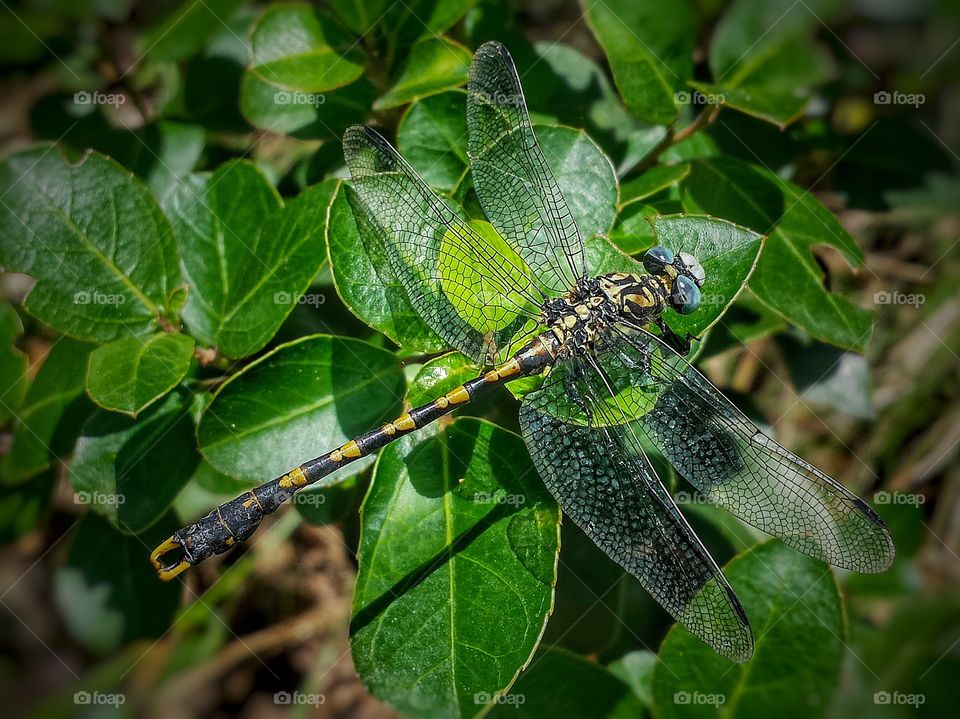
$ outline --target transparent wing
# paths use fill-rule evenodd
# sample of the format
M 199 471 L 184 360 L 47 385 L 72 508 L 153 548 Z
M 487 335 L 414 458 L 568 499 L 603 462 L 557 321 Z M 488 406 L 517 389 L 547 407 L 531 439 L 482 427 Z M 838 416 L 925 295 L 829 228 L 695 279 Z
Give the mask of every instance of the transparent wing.
M 545 291 L 551 294 L 564 292 L 586 273 L 583 243 L 576 224 L 558 185 L 542 154 L 531 126 L 518 76 L 512 58 L 503 46 L 495 42 L 487 42 L 475 54 L 470 71 L 467 102 L 468 150 L 475 189 L 486 216 L 505 238 L 515 245 Z
M 889 567 L 894 557 L 894 545 L 885 525 L 869 505 L 829 477 L 764 434 L 693 367 L 658 338 L 641 329 L 621 329 L 600 353 L 602 362 L 620 388 L 633 386 L 629 416 L 639 418 L 638 427 L 687 481 L 711 500 L 747 523 L 777 537 L 799 551 L 837 566 L 860 572 L 879 572 Z
M 344 153 L 354 188 L 369 221 L 378 232 L 391 269 L 424 321 L 446 342 L 478 362 L 489 363 L 502 358 L 512 338 L 527 320 L 535 318 L 540 295 L 535 289 L 526 266 L 491 236 L 479 233 L 463 220 L 447 202 L 437 196 L 386 140 L 371 128 L 352 126 L 343 136 Z
M 542 388 L 526 397 L 520 411 L 521 431 L 546 485 L 570 518 L 605 552 L 639 580 L 646 590 L 678 621 L 722 655 L 736 661 L 744 661 L 752 655 L 753 640 L 746 614 L 724 576 L 677 508 L 655 472 L 631 426 L 620 413 L 615 422 L 610 421 L 617 410 L 605 380 L 596 369 L 567 362 L 555 367 Z

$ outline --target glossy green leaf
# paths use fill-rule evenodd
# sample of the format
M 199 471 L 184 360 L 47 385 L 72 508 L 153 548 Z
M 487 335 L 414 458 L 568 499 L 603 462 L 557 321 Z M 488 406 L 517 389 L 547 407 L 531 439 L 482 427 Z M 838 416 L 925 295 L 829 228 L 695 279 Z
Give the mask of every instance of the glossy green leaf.
M 170 227 L 149 191 L 112 160 L 92 152 L 77 164 L 70 164 L 54 150 L 37 148 L 12 156 L 0 168 L 0 192 L 5 198 L 0 210 L 0 264 L 8 270 L 29 274 L 37 281 L 23 306 L 41 321 L 72 337 L 103 342 L 127 336 L 146 334 L 157 329 L 168 299 L 180 282 L 176 248 Z
M 270 6 L 255 24 L 251 38 L 251 63 L 243 75 L 241 93 L 241 112 L 251 124 L 266 131 L 309 137 L 339 136 L 347 126 L 363 120 L 375 95 L 373 87 L 363 75 L 365 60 L 357 40 L 320 11 L 304 3 L 279 3 Z
M 270 6 L 259 18 L 253 28 L 251 38 L 251 62 L 248 73 L 280 90 L 297 90 L 305 92 L 322 92 L 349 84 L 361 76 L 364 69 L 364 58 L 353 38 L 313 7 L 305 3 L 279 3 Z
M 597 145 L 585 132 L 558 126 L 537 126 L 535 130 L 544 158 L 556 178 L 565 199 L 583 237 L 609 232 L 614 220 L 618 198 L 618 187 L 615 171 L 609 159 Z
M 373 104 L 374 110 L 384 110 L 402 105 L 466 83 L 472 56 L 469 49 L 449 39 L 437 36 L 423 38 L 415 44 L 388 91 Z
M 244 0 L 204 0 L 200 3 L 193 0 L 181 0 L 176 9 L 171 12 L 159 23 L 144 34 L 139 43 L 143 53 L 155 60 L 180 60 L 191 56 L 198 52 L 206 39 L 218 32 Z
M 93 345 L 63 337 L 52 347 L 29 388 L 14 420 L 12 446 L 2 459 L 0 478 L 5 485 L 16 484 L 39 473 L 50 466 L 54 459 L 70 453 L 81 423 L 92 407 L 84 391 L 87 363 Z
M 793 385 L 801 396 L 809 403 L 830 406 L 851 416 L 873 420 L 875 413 L 871 397 L 871 380 L 868 362 L 864 356 L 857 353 L 844 351 L 832 346 L 814 341 L 802 342 L 790 336 L 784 336 L 777 339 L 787 365 Z
M 573 719 L 588 717 L 599 719 L 638 719 L 644 716 L 643 706 L 626 683 L 612 673 L 580 656 L 561 649 L 550 648 L 539 651 L 510 690 L 498 702 L 488 716 L 494 719 L 503 719 L 507 717 Z
M 788 320 L 816 338 L 843 348 L 862 351 L 871 337 L 872 313 L 861 308 L 845 297 L 829 291 L 824 285 L 824 275 L 812 252 L 815 245 L 828 245 L 839 251 L 851 266 L 859 266 L 864 257 L 851 237 L 832 214 L 810 193 L 768 171 L 731 158 L 712 158 L 693 162 L 691 173 L 682 184 L 682 203 L 687 212 L 703 212 L 727 218 L 768 236 L 762 257 L 750 281 L 750 287 L 759 299 Z
M 693 75 L 692 57 L 696 33 L 692 4 L 685 0 L 655 0 L 640 3 L 633 0 L 606 0 L 599 2 L 583 0 L 582 4 L 588 24 L 603 49 L 611 68 L 615 82 L 628 109 L 641 119 L 658 124 L 669 124 L 677 117 L 676 94 Z
M 232 161 L 220 166 L 212 175 L 195 175 L 171 193 L 165 205 L 180 242 L 184 273 L 191 287 L 182 316 L 194 337 L 229 357 L 241 358 L 259 350 L 269 341 L 307 289 L 326 258 L 323 233 L 336 182 L 328 181 L 310 188 L 283 205 L 281 199 L 262 172 L 248 161 Z
M 345 184 L 339 182 L 330 208 L 326 237 L 333 280 L 339 295 L 356 316 L 406 349 L 433 351 L 444 349 L 446 345 L 424 322 L 413 308 L 403 287 L 390 270 L 389 261 L 372 221 L 356 199 L 351 200 L 352 190 Z
M 0 301 L 0 424 L 11 418 L 19 407 L 24 398 L 27 386 L 28 357 L 13 344 L 23 331 L 22 322 L 13 307 L 6 303 Z
M 117 340 L 99 348 L 91 354 L 87 377 L 87 390 L 92 399 L 103 408 L 135 416 L 178 384 L 188 372 L 195 344 L 193 338 L 180 334 L 168 334 L 161 333 L 144 338 L 135 337 Z
M 507 687 L 534 652 L 551 607 L 558 548 L 559 510 L 537 479 L 522 439 L 492 424 L 470 418 L 458 419 L 441 431 L 436 425 L 398 440 L 383 450 L 362 510 L 359 568 L 351 627 L 351 650 L 359 675 L 373 694 L 413 717 L 473 717 Z
M 355 339 L 316 334 L 283 345 L 248 365 L 224 384 L 204 412 L 198 430 L 199 447 L 212 466 L 229 475 L 246 480 L 264 482 L 342 444 L 347 440 L 397 416 L 401 410 L 405 381 L 401 366 L 393 354 Z M 365 466 L 362 460 L 344 469 L 337 476 L 348 476 Z
M 169 507 L 177 494 L 191 477 L 200 460 L 196 447 L 189 395 L 185 391 L 171 394 L 137 420 L 104 411 L 95 412 L 84 424 L 70 465 L 70 479 L 77 502 L 104 516 L 121 531 L 136 534 L 156 521 Z
M 461 90 L 448 90 L 412 103 L 401 119 L 397 131 L 397 149 L 432 188 L 448 192 L 456 188 L 468 172 L 469 162 L 466 149 L 467 128 L 466 119 L 466 94 Z
M 94 654 L 108 654 L 127 642 L 138 639 L 158 638 L 166 632 L 180 602 L 181 584 L 177 582 L 162 582 L 145 559 L 150 550 L 179 527 L 179 522 L 171 512 L 140 537 L 120 534 L 104 520 L 93 514 L 88 514 L 76 529 L 67 563 L 55 572 L 53 584 L 53 597 L 67 630 L 80 645 Z
M 701 291 L 702 297 L 700 308 L 687 316 L 668 311 L 664 316 L 669 326 L 682 337 L 687 333 L 698 337 L 715 324 L 743 288 L 755 265 L 762 246 L 762 237 L 752 231 L 728 221 L 700 215 L 653 216 L 651 225 L 654 243 L 670 248 L 675 252 L 687 252 L 699 260 L 706 274 L 706 280 Z M 625 255 L 604 238 L 593 238 L 587 243 L 589 268 L 596 274 L 617 271 L 628 271 L 644 275 L 645 271 L 640 263 Z
M 755 651 L 751 661 L 739 665 L 724 659 L 683 628 L 675 624 L 661 647 L 653 681 L 655 701 L 661 717 L 715 716 L 805 718 L 823 716 L 837 683 L 844 649 L 845 622 L 839 590 L 828 566 L 798 553 L 776 541 L 769 541 L 735 558 L 723 569 L 747 612 L 754 632 Z

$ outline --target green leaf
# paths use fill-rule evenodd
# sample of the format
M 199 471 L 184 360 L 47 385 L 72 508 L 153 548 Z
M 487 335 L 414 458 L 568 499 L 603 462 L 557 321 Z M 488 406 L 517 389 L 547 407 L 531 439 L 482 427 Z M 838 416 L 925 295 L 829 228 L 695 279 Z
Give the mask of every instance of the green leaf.
M 176 582 L 161 582 L 145 557 L 149 550 L 177 529 L 180 522 L 170 512 L 150 530 L 141 536 L 122 535 L 96 515 L 88 514 L 79 524 L 66 565 L 55 570 L 53 597 L 68 631 L 79 644 L 89 651 L 101 655 L 109 654 L 126 642 L 147 638 L 158 638 L 166 632 L 179 604 L 182 585 Z
M 23 332 L 22 322 L 13 307 L 4 302 L 0 302 L 0 424 L 13 417 L 24 398 L 27 386 L 28 357 L 13 344 Z
M 141 411 L 175 387 L 186 374 L 190 366 L 195 344 L 193 338 L 180 334 L 168 334 L 160 333 L 144 338 L 135 337 L 117 340 L 99 348 L 91 354 L 87 377 L 87 391 L 94 402 L 106 409 L 127 414 L 136 417 Z
M 815 245 L 828 245 L 838 250 L 852 267 L 863 262 L 863 255 L 850 236 L 833 215 L 810 193 L 768 171 L 731 158 L 712 158 L 693 162 L 691 173 L 682 185 L 682 203 L 687 212 L 703 212 L 724 217 L 768 236 L 763 254 L 750 281 L 750 287 L 759 299 L 789 321 L 816 338 L 843 348 L 862 352 L 870 338 L 873 313 L 858 306 L 846 298 L 830 291 L 824 285 L 824 275 L 811 251 Z
M 535 475 L 522 439 L 488 422 L 461 417 L 441 431 L 435 424 L 384 448 L 362 509 L 358 575 L 351 632 L 351 647 L 356 669 L 372 693 L 405 713 L 418 717 L 475 716 L 500 691 L 506 689 L 530 658 L 538 642 L 551 607 L 558 548 L 559 511 Z
M 383 110 L 406 104 L 413 101 L 466 83 L 472 56 L 469 49 L 447 38 L 431 36 L 422 38 L 414 45 L 389 90 L 373 104 L 373 110 Z
M 595 719 L 637 719 L 645 714 L 643 707 L 626 683 L 612 673 L 580 656 L 561 649 L 552 648 L 539 651 L 510 690 L 497 704 L 488 716 L 494 719 L 504 719 L 508 717 L 530 718 L 549 717 L 560 719 L 579 719 L 586 716 Z
M 156 521 L 169 507 L 177 494 L 191 477 L 200 460 L 195 444 L 194 429 L 189 396 L 184 392 L 173 393 L 137 420 L 104 411 L 95 412 L 84 425 L 70 465 L 70 479 L 78 503 L 89 505 L 92 510 L 104 516 L 117 528 L 127 533 L 138 533 Z
M 164 20 L 146 32 L 140 39 L 139 44 L 143 53 L 155 60 L 179 60 L 187 58 L 197 53 L 209 37 L 217 32 L 243 2 L 243 0 L 204 0 L 200 3 L 193 0 L 183 0 L 176 9 L 168 14 Z
M 325 260 L 323 230 L 336 183 L 329 180 L 306 190 L 283 206 L 278 194 L 257 166 L 245 161 L 232 161 L 220 166 L 212 175 L 195 175 L 171 193 L 165 205 L 180 242 L 184 272 L 191 287 L 182 316 L 194 337 L 229 357 L 242 358 L 261 349 L 273 336 L 305 292 Z
M 609 232 L 614 220 L 618 198 L 618 187 L 615 171 L 609 159 L 591 138 L 581 130 L 557 126 L 536 126 L 536 135 L 545 159 L 556 178 L 565 199 L 583 237 Z
M 44 516 L 48 514 L 57 477 L 57 472 L 51 469 L 41 475 L 13 487 L 5 487 L 0 496 L 0 542 L 7 544 L 13 543 L 36 528 Z
M 23 306 L 42 322 L 70 336 L 102 342 L 132 335 L 148 334 L 158 329 L 167 299 L 181 281 L 171 227 L 147 189 L 111 159 L 92 153 L 73 166 L 53 150 L 36 148 L 13 156 L 0 167 L 0 192 L 5 198 L 0 210 L 0 266 L 30 275 L 37 281 Z
M 373 6 L 367 10 L 371 15 L 377 11 L 378 26 L 391 44 L 402 47 L 410 44 L 424 36 L 441 34 L 455 24 L 478 0 L 404 0 L 404 2 L 391 2 L 387 0 L 373 0 Z
M 606 54 L 615 82 L 628 109 L 641 119 L 658 124 L 670 124 L 678 116 L 675 95 L 693 75 L 692 58 L 696 33 L 693 9 L 688 0 L 655 0 L 640 3 L 633 0 L 606 0 L 592 3 L 588 0 L 582 0 L 582 6 L 589 26 Z
M 203 414 L 198 431 L 201 452 L 215 468 L 239 479 L 264 482 L 344 442 L 399 415 L 405 382 L 401 366 L 393 354 L 358 340 L 317 334 L 282 345 L 244 368 L 223 385 Z M 366 465 L 360 461 L 334 476 L 345 477 Z
M 467 135 L 465 93 L 461 90 L 449 90 L 412 103 L 401 119 L 397 131 L 397 149 L 433 189 L 450 192 L 460 184 L 469 169 L 469 160 L 466 150 Z
M 371 218 L 355 198 L 351 199 L 352 191 L 345 183 L 339 183 L 332 201 L 326 230 L 326 237 L 333 281 L 339 295 L 350 310 L 363 321 L 406 349 L 425 351 L 437 351 L 446 348 L 446 344 L 427 326 L 411 305 L 405 290 L 390 270 L 389 261 Z
M 790 4 L 788 0 L 759 3 L 748 0 L 739 0 L 728 7 L 717 26 L 710 51 L 710 64 L 715 84 L 690 83 L 706 95 L 720 95 L 723 104 L 783 127 L 797 119 L 802 113 L 810 98 L 809 88 L 825 82 L 834 74 L 834 67 L 830 57 L 809 37 L 812 28 L 819 24 L 819 15 L 833 0 L 813 1 L 809 4 Z
M 769 541 L 735 558 L 724 569 L 754 627 L 755 651 L 751 661 L 740 665 L 725 660 L 679 625 L 673 627 L 662 644 L 652 686 L 660 717 L 717 716 L 760 717 L 765 716 L 813 718 L 823 716 L 838 679 L 844 648 L 845 622 L 838 588 L 829 568 L 822 563 L 798 553 L 776 541 Z
M 693 215 L 674 215 L 652 217 L 653 243 L 667 247 L 676 252 L 687 252 L 699 260 L 706 274 L 700 308 L 687 316 L 671 312 L 664 314 L 668 325 L 682 337 L 686 334 L 700 336 L 716 323 L 743 288 L 755 265 L 762 246 L 762 238 L 759 234 L 728 221 L 712 217 Z M 641 264 L 621 252 L 604 238 L 592 238 L 587 245 L 589 266 L 593 274 L 621 271 L 646 273 Z
M 90 404 L 84 391 L 88 357 L 94 346 L 67 338 L 62 338 L 53 345 L 27 392 L 13 425 L 13 441 L 9 451 L 2 459 L 2 485 L 13 485 L 37 474 L 50 466 L 54 458 L 68 454 L 78 433 L 80 424 L 89 411 Z
M 255 127 L 274 132 L 294 134 L 303 137 L 337 136 L 349 125 L 363 120 L 375 95 L 372 84 L 364 77 L 365 59 L 359 45 L 353 37 L 322 12 L 304 3 L 281 3 L 272 5 L 262 14 L 254 26 L 251 38 L 251 61 L 243 76 L 241 95 L 241 112 Z
M 251 64 L 246 72 L 281 90 L 297 90 L 305 92 L 322 92 L 347 85 L 360 77 L 364 70 L 364 59 L 354 39 L 316 9 L 305 3 L 282 3 L 269 6 L 254 24 L 251 37 Z

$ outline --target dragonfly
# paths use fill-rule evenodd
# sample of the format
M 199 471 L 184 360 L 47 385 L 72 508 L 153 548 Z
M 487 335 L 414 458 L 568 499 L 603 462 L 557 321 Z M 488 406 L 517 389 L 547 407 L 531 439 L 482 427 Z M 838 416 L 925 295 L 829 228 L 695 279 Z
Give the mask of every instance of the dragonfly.
M 642 270 L 590 276 L 579 228 L 538 145 L 513 59 L 501 44 L 489 41 L 477 50 L 470 69 L 467 97 L 468 151 L 473 187 L 496 238 L 435 192 L 381 135 L 369 127 L 353 126 L 344 133 L 343 145 L 358 225 L 365 223 L 392 273 L 425 323 L 451 347 L 487 368 L 466 383 L 224 504 L 165 540 L 150 557 L 164 580 L 250 537 L 263 519 L 302 488 L 469 403 L 494 388 L 523 377 L 540 377 L 540 386 L 524 396 L 518 413 L 522 434 L 540 476 L 566 515 L 602 550 L 633 576 L 675 619 L 721 655 L 739 663 L 751 657 L 754 644 L 748 616 L 723 573 L 678 508 L 650 458 L 656 450 L 698 492 L 733 515 L 803 553 L 839 567 L 868 573 L 884 571 L 892 562 L 895 549 L 886 525 L 869 505 L 832 478 L 767 436 L 685 359 L 692 339 L 674 334 L 664 319 L 669 313 L 690 314 L 698 308 L 707 277 L 696 257 L 657 245 L 642 255 Z

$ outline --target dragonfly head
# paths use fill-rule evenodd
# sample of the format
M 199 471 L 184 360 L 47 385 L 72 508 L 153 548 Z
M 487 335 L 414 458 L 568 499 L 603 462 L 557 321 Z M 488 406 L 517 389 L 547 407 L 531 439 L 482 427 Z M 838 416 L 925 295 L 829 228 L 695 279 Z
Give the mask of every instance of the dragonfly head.
M 669 249 L 662 246 L 655 246 L 644 254 L 643 263 L 646 270 L 652 275 L 660 277 L 664 280 L 670 294 L 669 305 L 680 314 L 690 314 L 699 307 L 701 298 L 700 288 L 706 279 L 703 267 L 696 258 L 685 252 L 675 254 Z

